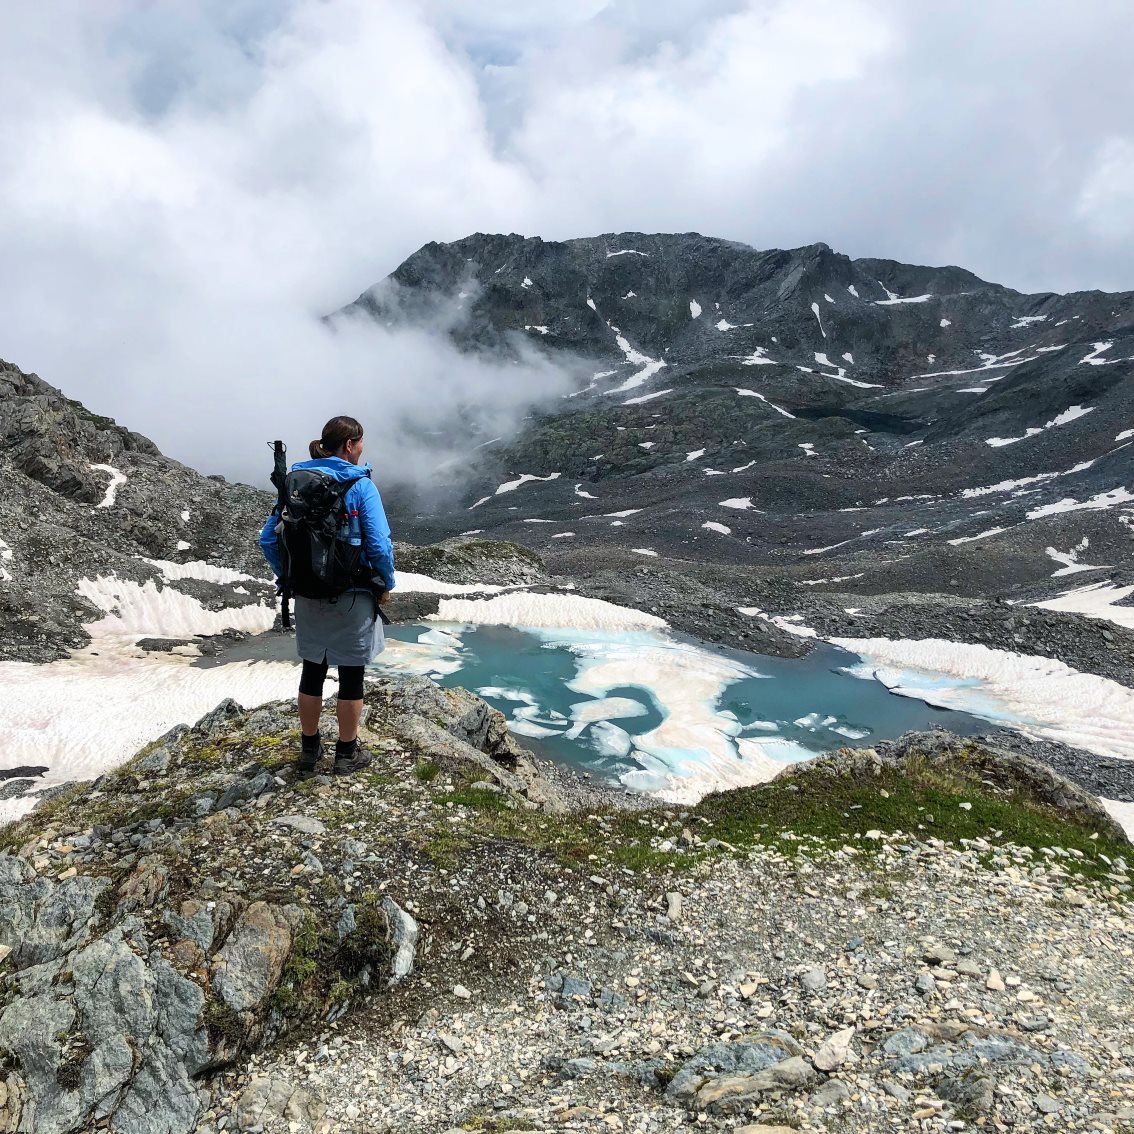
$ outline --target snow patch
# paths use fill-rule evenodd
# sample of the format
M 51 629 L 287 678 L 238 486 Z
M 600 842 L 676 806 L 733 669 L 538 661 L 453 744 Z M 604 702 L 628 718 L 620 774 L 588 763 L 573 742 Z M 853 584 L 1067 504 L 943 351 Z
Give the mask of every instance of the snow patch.
M 1076 501 L 1069 498 L 1026 512 L 1027 519 L 1037 519 L 1051 515 L 1084 510 L 1106 510 L 1127 503 L 1134 502 L 1134 494 L 1124 487 L 1119 487 L 1107 492 L 1101 492 L 1084 501 Z
M 1107 621 L 1134 630 L 1134 607 L 1119 605 L 1134 594 L 1134 585 L 1122 586 L 1107 582 L 1100 582 L 1071 590 L 1055 598 L 1031 604 L 1040 608 L 1078 613 L 1091 618 Z M 1075 564 L 1073 570 L 1104 569 L 1086 567 Z M 1056 571 L 1055 575 L 1068 574 L 1068 570 Z
M 725 535 L 731 535 L 732 529 L 726 525 L 711 521 L 706 521 L 701 526 L 703 529 L 713 531 Z
M 884 288 L 887 294 L 888 299 L 880 301 L 874 301 L 875 305 L 879 305 L 883 306 L 905 304 L 918 304 L 926 302 L 934 297 L 931 293 L 913 297 L 900 297 Z
M 625 255 L 634 255 L 648 258 L 650 254 L 632 249 L 621 249 L 614 251 L 608 251 L 605 257 L 610 258 Z
M 818 302 L 812 302 L 810 306 L 813 313 L 819 325 L 820 330 L 824 338 L 826 338 L 827 334 L 823 326 Z
M 702 310 L 701 305 L 695 300 L 689 300 L 689 306 L 690 314 L 693 319 L 700 317 Z
M 795 415 L 773 403 L 762 394 L 748 388 L 740 388 L 735 388 L 737 394 L 741 396 L 755 398 L 763 402 L 778 413 L 787 418 L 795 419 Z
M 1115 821 L 1121 826 L 1129 840 L 1134 844 L 1134 802 L 1128 801 L 1120 801 L 1099 797 L 1100 801 Z
M 672 387 L 662 390 L 653 392 L 648 394 L 625 400 L 622 404 L 629 405 L 640 404 L 663 396 L 674 391 Z
M 993 447 L 1001 447 L 1013 444 L 1039 434 L 1048 429 L 1064 425 L 1080 418 L 1093 411 L 1093 407 L 1084 407 L 1075 405 L 1062 412 L 1041 427 L 1029 427 L 1022 437 L 1002 438 L 998 437 L 986 439 L 986 444 Z
M 1052 577 L 1060 577 L 1086 571 L 1103 570 L 1110 570 L 1111 566 L 1096 566 L 1079 563 L 1078 555 L 1089 547 L 1089 537 L 1084 537 L 1079 544 L 1065 552 L 1061 552 L 1050 546 L 1045 549 L 1047 556 L 1056 562 L 1063 564 L 1061 568 L 1053 572 Z
M 601 630 L 622 631 L 661 629 L 666 626 L 665 621 L 651 614 L 599 600 L 571 594 L 537 594 L 526 592 L 516 592 L 487 599 L 442 598 L 438 612 L 427 620 L 485 625 L 505 625 L 523 628 L 557 628 L 581 631 Z
M 1000 714 L 1000 719 L 1025 733 L 1052 739 L 1106 756 L 1134 759 L 1134 691 L 1106 678 L 1080 672 L 1052 659 L 992 649 L 983 645 L 951 642 L 937 639 L 909 640 L 833 638 L 832 643 L 865 658 L 868 664 L 846 672 L 879 680 L 895 693 L 924 700 L 933 705 L 995 717 L 996 705 L 989 706 L 988 693 L 1018 717 Z M 941 680 L 942 673 L 962 680 L 965 684 L 953 688 Z M 1022 727 L 1019 717 L 1029 722 Z
M 742 498 L 732 498 L 719 502 L 719 506 L 737 510 L 752 510 L 753 506 L 751 501 L 751 497 L 744 497 Z
M 1030 485 L 1047 481 L 1059 477 L 1073 474 L 1084 471 L 1094 465 L 1094 460 L 1080 463 L 1065 471 L 1039 474 L 1015 480 L 1003 481 L 994 485 L 962 490 L 962 498 L 973 498 L 992 493 L 1007 492 Z
M 101 508 L 109 508 L 115 504 L 118 488 L 127 481 L 126 475 L 116 468 L 108 464 L 89 464 L 90 470 L 104 472 L 111 476 L 103 498 L 96 507 Z
M 1003 527 L 996 527 L 972 536 L 953 539 L 946 541 L 951 545 L 955 546 L 984 539 L 1001 533 L 1007 529 Z
M 539 481 L 544 482 L 556 480 L 562 475 L 559 471 L 545 476 L 539 476 L 532 474 L 521 474 L 517 479 L 500 484 L 496 489 L 494 495 L 500 495 L 514 491 L 526 483 Z

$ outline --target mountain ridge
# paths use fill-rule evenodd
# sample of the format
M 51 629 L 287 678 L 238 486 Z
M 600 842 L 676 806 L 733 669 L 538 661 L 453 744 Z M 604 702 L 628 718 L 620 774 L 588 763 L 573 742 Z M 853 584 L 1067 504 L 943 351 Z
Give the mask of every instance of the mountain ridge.
M 808 580 L 858 574 L 860 557 L 915 561 L 886 584 L 922 591 L 959 572 L 958 593 L 977 595 L 1043 585 L 1057 565 L 1043 549 L 1100 545 L 1110 566 L 1127 561 L 1134 516 L 1128 429 L 1134 425 L 1134 292 L 1020 293 L 955 266 L 932 268 L 873 258 L 850 259 L 820 242 L 791 250 L 764 250 L 698 234 L 617 233 L 560 242 L 502 234 L 475 234 L 452 243 L 429 243 L 337 315 L 423 325 L 444 308 L 448 334 L 461 350 L 519 358 L 519 343 L 589 374 L 568 397 L 532 413 L 512 439 L 468 438 L 487 445 L 451 481 L 464 506 L 446 511 L 419 506 L 413 521 L 420 537 L 434 539 L 474 530 L 530 544 L 555 561 L 581 563 L 583 546 L 629 563 L 638 551 L 785 570 Z M 973 570 L 966 544 L 979 539 L 983 567 L 1000 560 L 999 570 Z

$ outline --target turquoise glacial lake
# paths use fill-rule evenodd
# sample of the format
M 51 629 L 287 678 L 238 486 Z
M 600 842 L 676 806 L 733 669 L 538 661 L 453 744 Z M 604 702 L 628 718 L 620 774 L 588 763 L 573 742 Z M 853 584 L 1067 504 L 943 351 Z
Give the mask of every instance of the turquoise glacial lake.
M 444 685 L 471 688 L 504 714 L 512 731 L 533 751 L 633 789 L 690 802 L 711 789 L 765 781 L 785 765 L 841 746 L 861 745 L 938 725 L 962 735 L 988 731 L 991 725 L 1012 722 L 990 702 L 987 718 L 933 706 L 920 699 L 892 694 L 856 656 L 822 644 L 802 659 L 782 659 L 717 647 L 655 632 L 524 630 L 505 627 L 433 623 L 387 628 L 387 648 L 372 667 L 426 674 Z

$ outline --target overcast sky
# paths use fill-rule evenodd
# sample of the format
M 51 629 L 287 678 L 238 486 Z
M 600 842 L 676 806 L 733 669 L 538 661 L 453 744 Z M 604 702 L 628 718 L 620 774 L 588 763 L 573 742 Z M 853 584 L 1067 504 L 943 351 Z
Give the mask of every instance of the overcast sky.
M 489 365 L 475 368 L 417 336 L 331 337 L 311 319 L 350 301 L 423 243 L 487 229 L 562 238 L 622 230 L 699 231 L 768 248 L 824 241 L 843 253 L 963 267 L 1020 290 L 1134 289 L 1133 5 L 1127 0 L 321 0 L 98 0 L 44 0 L 0 7 L 0 354 L 207 470 L 253 477 L 264 439 L 282 431 L 298 445 L 333 412 L 420 423 L 450 388 L 499 390 L 501 419 L 524 408 L 526 393 Z M 529 386 L 554 396 L 561 378 L 545 368 Z M 412 460 L 389 438 L 384 453 Z

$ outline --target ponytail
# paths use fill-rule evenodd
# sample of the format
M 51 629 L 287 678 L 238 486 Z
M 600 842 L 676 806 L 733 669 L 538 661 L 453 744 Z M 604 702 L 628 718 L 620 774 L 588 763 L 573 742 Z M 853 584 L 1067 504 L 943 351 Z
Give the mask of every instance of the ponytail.
M 324 426 L 320 439 L 309 442 L 309 450 L 311 459 L 325 458 L 338 452 L 347 441 L 361 440 L 363 436 L 363 426 L 353 417 L 340 415 L 329 420 Z

